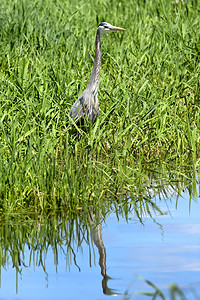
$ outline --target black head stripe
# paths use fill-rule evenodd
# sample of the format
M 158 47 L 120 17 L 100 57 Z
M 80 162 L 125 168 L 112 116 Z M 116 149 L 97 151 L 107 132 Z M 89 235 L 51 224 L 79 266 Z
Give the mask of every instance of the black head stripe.
M 100 23 L 98 27 L 102 26 L 106 26 L 108 24 L 106 22 L 102 22 L 101 25 Z

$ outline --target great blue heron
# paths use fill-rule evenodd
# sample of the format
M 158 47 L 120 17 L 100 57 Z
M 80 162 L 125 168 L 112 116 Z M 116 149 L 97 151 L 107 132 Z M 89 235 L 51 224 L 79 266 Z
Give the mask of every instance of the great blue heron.
M 76 123 L 77 119 L 78 121 L 86 119 L 90 121 L 94 122 L 99 114 L 98 88 L 99 84 L 99 80 L 101 61 L 101 51 L 100 46 L 101 38 L 102 34 L 110 32 L 120 31 L 124 31 L 125 29 L 118 27 L 116 27 L 106 22 L 102 22 L 97 28 L 96 39 L 96 46 L 94 62 L 92 71 L 87 88 L 83 92 L 79 98 L 75 101 L 71 109 L 69 115 Z

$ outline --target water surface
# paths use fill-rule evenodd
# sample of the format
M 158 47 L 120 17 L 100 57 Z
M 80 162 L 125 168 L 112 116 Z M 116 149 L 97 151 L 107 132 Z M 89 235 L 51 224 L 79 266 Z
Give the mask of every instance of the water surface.
M 151 281 L 168 297 L 168 285 L 175 282 L 189 299 L 196 299 L 192 292 L 193 287 L 200 295 L 200 239 L 199 198 L 189 200 L 188 193 L 183 193 L 179 199 L 173 198 L 166 200 L 156 200 L 156 203 L 164 213 L 163 216 L 152 211 L 152 215 L 147 214 L 142 220 L 143 225 L 135 215 L 133 210 L 130 214 L 128 222 L 122 217 L 117 218 L 114 211 L 103 223 L 96 226 L 91 221 L 89 229 L 85 230 L 83 225 L 80 229 L 78 224 L 74 227 L 70 243 L 67 236 L 68 229 L 67 220 L 59 220 L 58 224 L 54 224 L 55 232 L 52 233 L 53 237 L 49 238 L 53 227 L 46 224 L 32 224 L 18 225 L 17 221 L 11 225 L 1 224 L 1 278 L 0 299 L 104 299 L 108 299 L 108 295 L 114 295 L 123 300 L 125 291 L 131 295 L 131 299 L 150 299 L 143 295 L 138 295 L 136 291 L 154 291 L 144 280 L 137 278 L 140 276 Z M 12 241 L 6 236 L 12 231 L 15 244 L 12 250 Z M 67 228 L 64 232 L 59 231 L 60 223 Z M 99 266 L 99 255 L 101 261 Z

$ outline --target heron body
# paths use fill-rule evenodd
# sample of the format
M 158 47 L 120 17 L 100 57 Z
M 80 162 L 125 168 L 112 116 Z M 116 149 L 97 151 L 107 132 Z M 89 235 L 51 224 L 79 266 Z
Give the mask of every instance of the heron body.
M 69 114 L 71 118 L 75 121 L 83 121 L 85 119 L 94 123 L 99 114 L 99 108 L 98 93 L 99 81 L 101 61 L 101 49 L 100 47 L 101 37 L 103 33 L 126 30 L 125 29 L 118 27 L 113 26 L 109 23 L 103 22 L 98 26 L 96 36 L 95 47 L 96 45 L 94 62 L 92 71 L 87 88 L 83 91 L 79 98 L 76 100 L 71 109 Z

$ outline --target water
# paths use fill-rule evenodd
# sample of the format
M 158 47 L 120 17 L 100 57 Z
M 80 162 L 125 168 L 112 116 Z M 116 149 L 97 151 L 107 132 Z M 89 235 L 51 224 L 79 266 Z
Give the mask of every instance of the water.
M 115 295 L 117 299 L 123 299 L 126 290 L 132 299 L 150 299 L 143 295 L 138 295 L 135 291 L 154 291 L 144 279 L 138 278 L 140 276 L 151 281 L 169 298 L 169 291 L 168 287 L 170 283 L 177 283 L 188 299 L 196 299 L 193 294 L 192 289 L 200 294 L 200 236 L 199 199 L 192 200 L 190 209 L 188 196 L 185 192 L 178 201 L 176 209 L 176 198 L 166 201 L 156 202 L 165 214 L 161 215 L 152 212 L 152 217 L 146 216 L 143 220 L 144 225 L 132 214 L 128 215 L 131 220 L 127 223 L 121 216 L 118 221 L 114 213 L 110 215 L 103 224 L 98 226 L 98 231 L 94 229 L 92 237 L 88 237 L 88 231 L 80 230 L 83 234 L 76 238 L 75 234 L 71 244 L 65 242 L 67 238 L 67 231 L 63 234 L 58 234 L 59 230 L 55 227 L 54 237 L 57 233 L 57 239 L 48 237 L 52 229 L 41 224 L 37 226 L 33 225 L 20 226 L 16 224 L 4 230 L 4 235 L 13 230 L 11 237 L 15 243 L 12 250 L 12 242 L 9 238 L 1 240 L 1 250 L 6 248 L 7 252 L 3 251 L 1 259 L 1 278 L 0 299 L 71 299 L 92 299 L 97 300 L 109 298 L 104 293 Z M 18 232 L 20 242 L 16 244 L 17 238 L 12 237 Z M 97 246 L 100 250 L 102 260 L 100 268 L 99 261 L 99 252 Z M 18 226 L 18 231 L 15 231 L 15 226 Z M 16 262 L 20 262 L 16 269 Z

